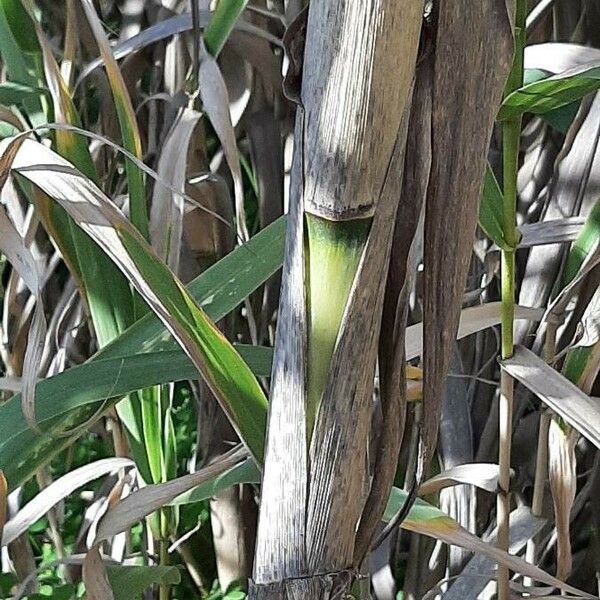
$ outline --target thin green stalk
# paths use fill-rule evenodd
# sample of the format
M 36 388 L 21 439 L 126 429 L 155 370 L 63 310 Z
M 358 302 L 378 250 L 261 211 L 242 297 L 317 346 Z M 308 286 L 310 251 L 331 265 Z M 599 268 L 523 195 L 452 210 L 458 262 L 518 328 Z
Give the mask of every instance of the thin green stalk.
M 503 125 L 503 180 L 504 188 L 503 211 L 503 229 L 508 248 L 502 251 L 501 300 L 501 353 L 503 360 L 512 357 L 514 350 L 513 330 L 515 299 L 515 251 L 518 241 L 516 217 L 517 195 L 517 182 L 521 129 L 521 116 L 506 120 Z M 501 390 L 499 408 L 499 492 L 497 500 L 498 544 L 499 548 L 507 551 L 509 546 L 510 508 L 510 473 L 513 407 L 514 381 L 503 371 L 501 375 Z M 526 34 L 527 0 L 516 0 L 515 15 L 515 51 L 513 64 L 506 86 L 505 95 L 509 94 L 523 85 L 524 69 L 524 50 Z M 508 600 L 510 596 L 510 575 L 508 569 L 499 567 L 498 572 L 498 600 Z

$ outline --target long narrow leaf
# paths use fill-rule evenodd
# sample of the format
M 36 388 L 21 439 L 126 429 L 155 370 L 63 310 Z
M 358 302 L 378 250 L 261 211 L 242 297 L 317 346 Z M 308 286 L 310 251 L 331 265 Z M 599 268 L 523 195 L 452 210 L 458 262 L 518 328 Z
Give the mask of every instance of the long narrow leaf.
M 94 239 L 118 266 L 175 337 L 188 354 L 219 401 L 236 429 L 255 457 L 261 457 L 263 452 L 265 423 L 264 418 L 266 398 L 256 379 L 237 352 L 197 305 L 184 287 L 162 262 L 158 260 L 148 245 L 111 201 L 88 179 L 81 175 L 71 164 L 37 142 L 26 140 L 21 147 L 13 164 L 13 170 L 46 193 L 65 208 L 83 230 Z M 9 146 L 5 141 L 3 151 Z
M 507 96 L 499 112 L 498 118 L 502 120 L 521 115 L 526 112 L 537 114 L 542 114 L 569 104 L 600 88 L 600 66 L 597 61 L 583 66 L 579 66 L 543 80 L 528 84 Z
M 197 377 L 197 371 L 189 359 L 169 336 L 156 316 L 150 313 L 88 362 L 39 383 L 36 389 L 36 415 L 45 435 L 38 435 L 27 426 L 20 408 L 20 395 L 15 396 L 0 406 L 0 470 L 4 468 L 11 490 L 21 484 L 39 468 L 72 442 L 75 432 L 68 436 L 63 435 L 95 416 L 99 416 L 125 394 L 150 385 Z M 190 293 L 214 321 L 218 321 L 238 305 L 281 266 L 286 220 L 282 218 L 258 234 L 247 244 L 238 248 L 205 272 L 189 285 Z M 259 377 L 270 375 L 272 352 L 268 349 L 259 350 L 239 348 L 242 356 Z

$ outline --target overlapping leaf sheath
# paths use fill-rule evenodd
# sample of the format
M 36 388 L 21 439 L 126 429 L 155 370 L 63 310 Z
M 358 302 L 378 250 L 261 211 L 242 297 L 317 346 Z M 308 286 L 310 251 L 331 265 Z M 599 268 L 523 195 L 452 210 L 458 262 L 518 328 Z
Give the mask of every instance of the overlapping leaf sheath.
M 346 588 L 353 579 L 356 530 L 368 496 L 367 447 L 371 417 L 371 404 L 385 281 L 398 198 L 397 188 L 403 161 L 407 111 L 412 86 L 422 15 L 421 0 L 399 3 L 394 0 L 341 1 L 314 0 L 309 12 L 301 100 L 296 127 L 296 149 L 292 176 L 291 203 L 271 395 L 262 498 L 252 596 L 256 598 L 330 598 Z
M 494 120 L 509 70 L 512 53 L 512 36 L 506 0 L 484 0 L 479 2 L 457 0 L 440 3 L 436 21 L 432 116 L 432 167 L 427 198 L 425 226 L 424 317 L 424 402 L 423 441 L 424 461 L 431 457 L 435 443 L 445 380 L 459 319 L 463 292 L 472 249 L 472 237 L 476 228 L 478 208 L 488 146 Z

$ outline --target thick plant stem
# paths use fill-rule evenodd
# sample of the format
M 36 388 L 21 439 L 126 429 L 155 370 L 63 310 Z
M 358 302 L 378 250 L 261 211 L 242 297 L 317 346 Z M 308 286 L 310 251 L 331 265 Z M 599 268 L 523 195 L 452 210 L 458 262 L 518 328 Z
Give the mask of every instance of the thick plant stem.
M 521 128 L 521 117 L 506 120 L 503 126 L 503 180 L 504 186 L 503 227 L 505 238 L 510 249 L 502 251 L 502 310 L 501 354 L 503 359 L 511 358 L 514 350 L 513 330 L 515 297 L 515 251 L 518 241 L 518 235 L 516 225 L 517 181 Z M 509 546 L 510 512 L 510 473 L 514 382 L 508 374 L 502 371 L 499 411 L 499 471 L 499 492 L 497 501 L 498 543 L 500 549 L 507 551 Z M 526 0 L 517 0 L 515 14 L 515 50 L 513 66 L 506 85 L 506 95 L 523 85 L 527 6 Z M 508 569 L 499 566 L 498 573 L 498 600 L 508 600 L 510 593 L 509 583 L 510 577 Z

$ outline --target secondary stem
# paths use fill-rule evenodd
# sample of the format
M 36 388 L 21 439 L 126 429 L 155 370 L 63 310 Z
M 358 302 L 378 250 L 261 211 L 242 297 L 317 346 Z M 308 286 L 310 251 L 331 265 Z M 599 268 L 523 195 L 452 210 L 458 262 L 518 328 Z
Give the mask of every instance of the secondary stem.
M 513 330 L 515 299 L 515 251 L 518 241 L 516 222 L 517 190 L 517 182 L 521 127 L 521 117 L 508 119 L 503 125 L 503 183 L 504 187 L 503 226 L 505 237 L 510 249 L 502 252 L 501 299 L 501 354 L 503 360 L 512 357 L 514 350 Z M 510 376 L 502 370 L 501 375 L 501 390 L 499 408 L 499 492 L 497 501 L 498 545 L 500 549 L 507 551 L 509 546 L 510 508 L 510 475 L 514 382 Z M 506 85 L 506 96 L 523 85 L 524 63 L 524 51 L 526 32 L 527 0 L 517 0 L 515 12 L 515 52 L 513 66 Z M 508 569 L 499 566 L 498 573 L 498 600 L 508 600 L 510 593 L 509 583 L 510 576 Z
M 159 543 L 159 562 L 160 566 L 165 567 L 169 565 L 169 553 L 168 555 L 169 540 L 167 535 L 168 527 L 168 515 L 165 509 L 160 509 L 160 527 L 161 533 Z M 159 600 L 170 600 L 170 585 L 165 583 L 159 585 Z

